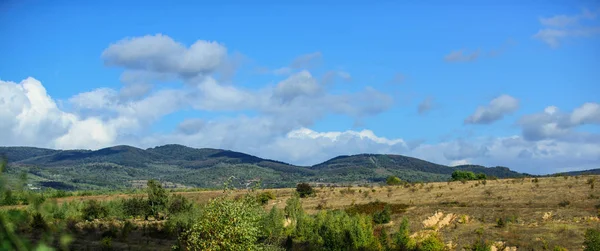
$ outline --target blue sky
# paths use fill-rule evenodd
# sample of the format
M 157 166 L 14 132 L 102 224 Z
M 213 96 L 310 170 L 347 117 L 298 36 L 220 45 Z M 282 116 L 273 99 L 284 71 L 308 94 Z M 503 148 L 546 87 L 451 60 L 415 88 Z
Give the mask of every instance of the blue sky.
M 504 165 L 520 171 L 535 173 L 600 168 L 600 4 L 594 1 L 554 1 L 550 4 L 523 4 L 518 1 L 459 1 L 454 4 L 431 0 L 428 4 L 345 1 L 308 1 L 275 5 L 273 0 L 250 3 L 227 1 L 199 2 L 170 5 L 165 1 L 105 1 L 82 3 L 67 1 L 8 1 L 0 3 L 0 27 L 2 56 L 0 70 L 0 113 L 3 145 L 24 145 L 57 148 L 99 148 L 119 144 L 147 147 L 170 143 L 199 147 L 227 148 L 298 164 L 314 164 L 337 155 L 366 152 L 404 154 L 443 164 L 473 163 L 491 166 Z

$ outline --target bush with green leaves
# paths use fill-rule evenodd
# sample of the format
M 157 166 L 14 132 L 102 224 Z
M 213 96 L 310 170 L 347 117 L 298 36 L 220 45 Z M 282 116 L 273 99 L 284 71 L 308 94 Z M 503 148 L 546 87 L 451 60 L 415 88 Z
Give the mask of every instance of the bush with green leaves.
M 314 189 L 307 183 L 301 183 L 296 185 L 296 191 L 302 199 L 303 198 L 308 197 L 314 195 Z
M 257 199 L 261 205 L 265 205 L 267 204 L 269 200 L 273 200 L 276 198 L 274 194 L 272 192 L 268 191 L 264 192 L 263 192 L 257 195 Z
M 400 185 L 402 182 L 403 181 L 399 178 L 395 176 L 388 176 L 386 179 L 386 184 L 389 185 Z
M 596 251 L 600 250 L 600 229 L 589 229 L 585 231 L 583 247 L 584 245 L 584 251 Z
M 188 211 L 192 208 L 193 204 L 187 198 L 182 195 L 178 194 L 173 194 L 168 200 L 167 210 L 169 214 L 170 215 Z
M 246 196 L 240 199 L 229 199 L 225 197 L 219 197 L 211 200 L 204 208 L 202 212 L 202 216 L 196 219 L 190 229 L 180 236 L 181 243 L 183 244 L 185 249 L 194 250 L 255 250 L 260 247 L 258 240 L 261 233 L 260 222 L 263 216 L 264 211 L 256 201 L 256 199 L 249 196 Z
M 262 231 L 261 238 L 265 243 L 280 246 L 283 242 L 283 240 L 287 237 L 284 225 L 285 217 L 284 212 L 276 207 L 272 207 L 268 214 L 262 219 L 261 226 Z
M 150 213 L 157 221 L 160 217 L 160 213 L 164 211 L 167 205 L 168 200 L 168 196 L 166 191 L 158 181 L 154 180 L 148 180 L 147 185 L 147 194 L 148 198 L 147 199 L 150 206 Z
M 473 172 L 469 171 L 465 171 L 455 170 L 451 175 L 452 180 L 455 181 L 476 180 L 476 176 Z
M 446 246 L 437 233 L 433 233 L 426 237 L 422 240 L 418 242 L 417 242 L 416 246 L 415 251 L 441 251 L 446 250 Z
M 108 215 L 108 211 L 107 207 L 96 200 L 89 200 L 87 201 L 86 201 L 82 210 L 82 215 L 83 219 L 90 221 L 96 219 L 101 219 L 107 216 Z
M 389 223 L 391 220 L 391 209 L 389 205 L 390 204 L 386 205 L 382 211 L 377 212 L 373 214 L 373 221 L 377 224 L 382 224 Z
M 395 235 L 394 242 L 396 250 L 403 251 L 409 251 L 414 249 L 416 245 L 415 241 L 410 237 L 410 226 L 407 218 L 403 216 L 403 218 L 400 225 L 399 230 Z
M 125 198 L 122 202 L 123 211 L 125 216 L 133 217 L 134 218 L 139 217 L 143 217 L 147 219 L 147 216 L 151 215 L 151 212 L 150 205 L 147 200 L 142 197 L 138 196 L 134 196 L 134 197 L 126 199 Z

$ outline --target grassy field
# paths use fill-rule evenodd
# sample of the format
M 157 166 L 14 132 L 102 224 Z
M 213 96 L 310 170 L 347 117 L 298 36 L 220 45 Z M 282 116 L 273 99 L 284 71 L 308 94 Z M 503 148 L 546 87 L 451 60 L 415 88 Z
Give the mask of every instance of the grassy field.
M 354 205 L 359 205 L 379 201 L 387 203 L 400 210 L 394 210 L 391 222 L 383 225 L 390 234 L 397 230 L 401 217 L 408 216 L 413 236 L 422 235 L 437 231 L 451 250 L 459 250 L 481 236 L 501 246 L 516 248 L 520 250 L 550 250 L 557 246 L 565 247 L 569 250 L 582 250 L 585 229 L 600 226 L 598 206 L 600 202 L 600 176 L 582 176 L 564 177 L 507 179 L 479 181 L 408 184 L 400 186 L 326 187 L 315 187 L 316 196 L 302 199 L 302 207 L 309 213 L 313 214 L 323 209 L 346 209 Z M 140 195 L 123 194 L 109 195 L 75 196 L 55 199 L 59 204 L 63 202 L 92 200 L 107 201 L 127 198 Z M 223 190 L 209 191 L 175 192 L 201 205 L 212 198 L 223 195 Z M 286 200 L 296 191 L 290 189 L 264 189 L 275 194 L 276 199 L 269 201 L 265 207 L 266 211 L 271 207 L 284 208 Z M 144 239 L 147 244 L 152 244 L 152 248 L 168 250 L 173 241 L 151 236 Z M 114 247 L 130 248 L 141 247 L 116 241 Z M 230 196 L 241 196 L 246 190 L 236 190 Z M 78 240 L 89 244 L 96 241 L 91 237 L 87 240 Z M 149 224 L 146 222 L 137 220 L 136 224 Z M 160 225 L 162 221 L 153 221 L 150 223 Z M 134 233 L 131 238 L 136 239 Z

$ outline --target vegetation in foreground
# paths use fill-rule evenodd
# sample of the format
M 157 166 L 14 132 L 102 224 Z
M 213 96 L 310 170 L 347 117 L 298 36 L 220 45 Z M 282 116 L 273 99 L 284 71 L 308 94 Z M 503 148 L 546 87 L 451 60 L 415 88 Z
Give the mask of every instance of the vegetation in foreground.
M 3 249 L 14 250 L 77 250 L 89 248 L 107 250 L 139 249 L 186 250 L 456 250 L 490 250 L 492 245 L 517 246 L 521 249 L 533 249 L 578 250 L 583 245 L 589 250 L 597 250 L 600 240 L 597 217 L 588 216 L 565 218 L 570 207 L 582 208 L 600 202 L 594 186 L 595 177 L 566 178 L 498 180 L 486 182 L 482 180 L 450 183 L 420 184 L 400 182 L 398 186 L 374 187 L 367 186 L 338 188 L 330 187 L 315 188 L 301 184 L 294 190 L 261 190 L 255 187 L 247 191 L 234 190 L 228 181 L 224 190 L 216 193 L 204 203 L 196 203 L 189 195 L 208 192 L 184 193 L 169 193 L 157 182 L 149 180 L 145 194 L 133 194 L 122 198 L 109 196 L 102 200 L 92 197 L 48 199 L 41 194 L 8 189 L 7 183 L 2 181 L 1 192 L 3 201 L 15 194 L 26 194 L 27 205 L 2 208 L 0 215 L 0 242 Z M 519 198 L 505 200 L 500 196 L 512 196 L 511 191 L 536 190 L 534 194 L 545 194 L 544 186 L 561 182 L 575 194 L 590 193 L 582 203 L 574 195 L 569 203 L 558 202 L 552 205 L 530 204 L 531 208 L 549 207 L 556 208 L 556 215 L 544 216 L 547 220 L 541 223 L 527 221 L 526 210 L 518 213 Z M 485 212 L 489 205 L 480 199 L 472 199 L 474 204 L 468 204 L 469 196 L 478 193 L 493 206 L 500 201 L 510 205 L 497 208 L 503 216 L 479 215 L 479 207 Z M 420 227 L 423 212 L 427 213 L 432 208 L 445 210 L 425 219 Z M 526 232 L 535 229 L 534 223 L 541 225 L 542 232 Z M 427 207 L 428 196 L 439 203 Z M 455 190 L 465 198 L 449 196 Z M 304 199 L 299 196 L 302 191 L 310 191 Z M 577 242 L 556 242 L 567 238 Z M 494 187 L 505 192 L 501 195 L 496 193 Z M 552 217 L 563 217 L 553 222 Z M 414 202 L 418 197 L 424 202 Z M 549 201 L 540 197 L 538 201 Z

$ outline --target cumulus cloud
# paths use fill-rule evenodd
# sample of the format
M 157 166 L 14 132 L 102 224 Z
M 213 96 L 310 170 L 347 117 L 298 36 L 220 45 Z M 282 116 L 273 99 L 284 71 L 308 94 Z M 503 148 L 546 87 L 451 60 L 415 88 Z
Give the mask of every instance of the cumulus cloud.
M 477 108 L 475 112 L 464 120 L 465 123 L 470 124 L 490 124 L 496 121 L 502 119 L 506 115 L 515 112 L 519 107 L 519 103 L 517 99 L 511 96 L 507 95 L 502 95 L 495 98 L 486 106 L 481 106 Z
M 527 140 L 536 141 L 550 139 L 573 142 L 593 142 L 600 143 L 600 135 L 574 130 L 579 126 L 589 124 L 600 124 L 600 104 L 596 103 L 585 103 L 571 112 L 563 112 L 554 106 L 549 106 L 542 112 L 534 114 L 525 115 L 521 117 L 518 123 L 522 130 L 523 137 Z
M 191 77 L 203 74 L 209 74 L 215 71 L 225 59 L 227 52 L 226 48 L 222 45 L 216 42 L 206 41 L 200 40 L 188 47 L 181 43 L 175 41 L 166 35 L 158 34 L 139 37 L 127 38 L 110 45 L 102 54 L 102 58 L 107 66 L 112 66 L 121 67 L 132 70 L 141 70 L 166 74 L 171 73 L 183 76 Z
M 338 79 L 340 79 L 344 81 L 351 81 L 351 76 L 348 72 L 342 71 L 328 71 L 322 76 L 321 83 L 323 85 L 329 85 L 333 83 Z
M 588 25 L 582 24 L 582 21 L 594 21 L 597 15 L 595 13 L 585 9 L 580 14 L 574 15 L 557 15 L 550 17 L 540 17 L 539 22 L 543 27 L 537 33 L 533 35 L 533 38 L 540 40 L 548 45 L 552 48 L 558 48 L 564 39 L 578 37 L 588 37 L 600 34 L 600 24 L 596 24 Z

